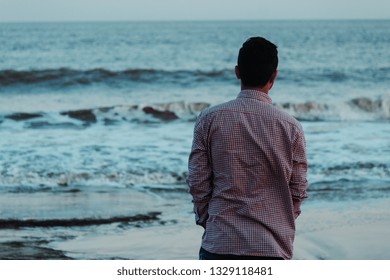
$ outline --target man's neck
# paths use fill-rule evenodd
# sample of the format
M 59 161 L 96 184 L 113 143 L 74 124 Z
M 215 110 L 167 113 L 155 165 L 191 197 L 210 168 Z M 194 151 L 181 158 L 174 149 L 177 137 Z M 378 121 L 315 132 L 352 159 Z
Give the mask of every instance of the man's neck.
M 241 85 L 241 90 L 252 90 L 259 91 L 263 93 L 268 94 L 270 88 L 266 85 L 267 86 L 257 87 L 253 87 Z

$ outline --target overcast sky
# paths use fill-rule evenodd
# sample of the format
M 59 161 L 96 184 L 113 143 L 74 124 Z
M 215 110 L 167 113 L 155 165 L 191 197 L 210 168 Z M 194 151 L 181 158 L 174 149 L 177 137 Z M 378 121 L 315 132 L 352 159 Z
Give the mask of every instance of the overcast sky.
M 151 20 L 242 20 L 249 19 L 253 20 L 272 19 L 390 19 L 390 0 L 0 0 L 0 21 L 4 22 L 11 21 L 94 21 Z

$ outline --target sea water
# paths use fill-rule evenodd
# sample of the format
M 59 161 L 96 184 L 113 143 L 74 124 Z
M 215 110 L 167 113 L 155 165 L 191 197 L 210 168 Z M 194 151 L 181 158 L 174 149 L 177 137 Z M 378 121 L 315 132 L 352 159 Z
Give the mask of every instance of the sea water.
M 0 187 L 0 242 L 16 247 L 28 244 L 49 244 L 84 238 L 96 232 L 107 236 L 124 232 L 133 232 L 146 227 L 160 228 L 169 226 L 174 228 L 195 227 L 191 201 L 185 180 L 195 118 L 204 108 L 235 98 L 239 92 L 239 83 L 234 74 L 238 51 L 244 41 L 250 36 L 263 36 L 275 43 L 279 51 L 279 75 L 270 95 L 274 104 L 300 120 L 303 126 L 307 142 L 309 198 L 304 204 L 314 204 L 329 201 L 351 201 L 389 197 L 390 184 L 390 21 L 239 21 L 233 22 L 123 22 L 99 23 L 0 23 Z M 129 255 L 105 255 L 96 243 L 96 252 L 74 254 L 64 251 L 67 256 L 79 258 L 121 258 Z M 133 254 L 133 258 L 154 258 L 138 252 Z M 167 258 L 180 258 L 177 252 L 166 252 Z

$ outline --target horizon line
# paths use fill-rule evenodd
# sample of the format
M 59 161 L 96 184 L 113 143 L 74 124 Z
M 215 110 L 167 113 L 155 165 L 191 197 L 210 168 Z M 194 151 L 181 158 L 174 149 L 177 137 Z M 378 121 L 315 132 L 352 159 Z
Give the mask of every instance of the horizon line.
M 287 21 L 389 21 L 390 18 L 334 18 L 336 19 L 328 18 L 315 19 L 305 18 L 300 19 L 298 18 L 293 18 L 289 19 L 116 19 L 118 20 L 110 19 L 89 19 L 87 20 L 83 19 L 73 20 L 69 19 L 57 20 L 6 20 L 4 21 L 0 20 L 0 24 L 5 23 L 63 23 L 112 23 L 137 22 L 141 23 L 154 22 L 214 22 L 248 22 Z

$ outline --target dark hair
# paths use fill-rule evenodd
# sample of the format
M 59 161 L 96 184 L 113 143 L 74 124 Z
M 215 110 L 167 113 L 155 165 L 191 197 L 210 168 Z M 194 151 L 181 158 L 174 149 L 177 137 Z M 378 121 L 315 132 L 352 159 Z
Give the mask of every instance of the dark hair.
M 238 59 L 238 68 L 242 84 L 246 86 L 254 87 L 266 85 L 270 79 L 272 74 L 276 71 L 278 64 L 278 57 L 277 46 L 269 41 L 261 37 L 251 37 L 243 44 L 239 52 Z

